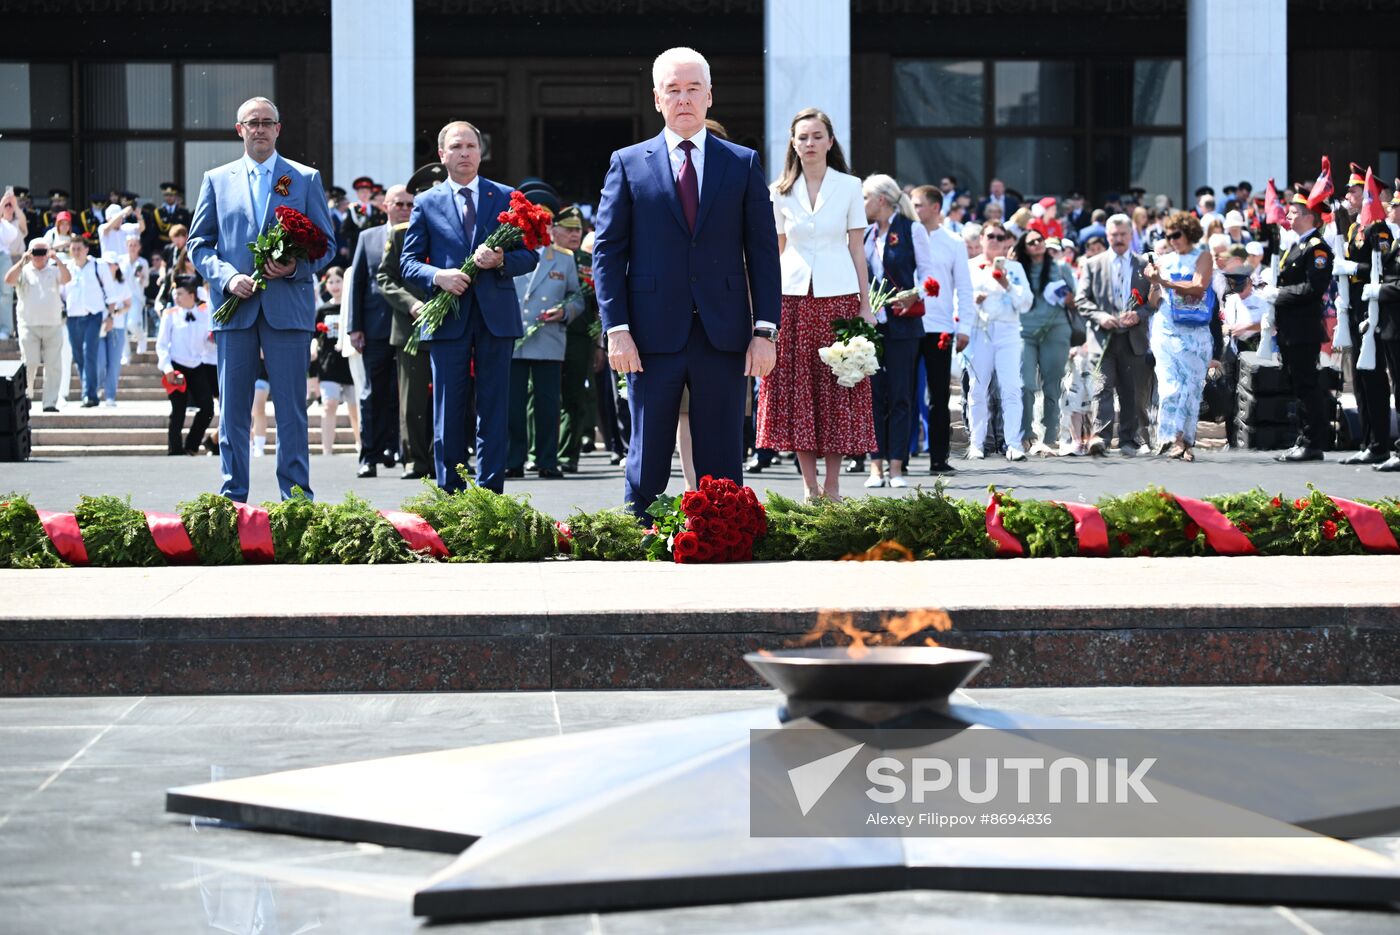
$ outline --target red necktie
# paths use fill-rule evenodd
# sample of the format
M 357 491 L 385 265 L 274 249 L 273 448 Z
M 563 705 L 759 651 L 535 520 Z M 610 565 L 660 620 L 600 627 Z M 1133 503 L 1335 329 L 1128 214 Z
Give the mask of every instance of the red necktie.
M 695 149 L 695 144 L 689 140 L 682 140 L 679 145 L 685 156 L 677 178 L 677 189 L 682 209 L 690 229 L 694 231 L 699 205 L 699 190 L 695 168 L 691 159 L 691 151 Z

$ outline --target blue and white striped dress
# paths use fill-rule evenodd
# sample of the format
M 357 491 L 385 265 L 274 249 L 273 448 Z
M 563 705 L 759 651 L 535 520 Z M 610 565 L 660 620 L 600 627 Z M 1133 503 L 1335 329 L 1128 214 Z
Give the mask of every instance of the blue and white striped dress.
M 1167 301 L 1153 323 L 1151 341 L 1159 399 L 1157 419 L 1157 438 L 1162 445 L 1174 441 L 1180 434 L 1188 445 L 1194 445 L 1198 418 L 1212 347 L 1210 324 L 1185 325 L 1173 322 L 1172 309 L 1200 309 L 1206 306 L 1206 297 L 1194 302 L 1187 300 L 1176 291 L 1166 289 Z M 1166 258 L 1159 258 L 1159 268 L 1165 277 L 1174 281 L 1188 281 L 1194 277 L 1197 260 L 1201 251 L 1197 249 L 1187 254 L 1172 254 Z

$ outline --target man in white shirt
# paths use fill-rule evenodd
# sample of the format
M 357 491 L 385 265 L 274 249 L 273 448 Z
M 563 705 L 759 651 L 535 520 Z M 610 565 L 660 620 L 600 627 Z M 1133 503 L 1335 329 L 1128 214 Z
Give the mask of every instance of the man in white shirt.
M 15 291 L 18 297 L 17 313 L 21 358 L 25 364 L 28 395 L 32 398 L 40 364 L 44 366 L 43 410 L 56 413 L 61 386 L 68 380 L 62 366 L 63 334 L 62 287 L 70 281 L 71 275 L 64 264 L 51 261 L 50 245 L 40 237 L 30 243 L 28 251 L 7 270 L 3 283 Z
M 949 461 L 950 443 L 949 399 L 952 356 L 966 349 L 971 331 L 971 315 L 959 315 L 957 311 L 975 309 L 967 251 L 961 237 L 949 231 L 943 217 L 943 201 L 931 185 L 914 188 L 911 197 L 920 222 L 928 234 L 928 273 L 939 285 L 938 295 L 923 298 L 925 313 L 922 322 L 926 333 L 920 343 L 920 353 L 927 376 L 928 444 L 931 462 L 930 471 L 935 475 L 954 471 Z
M 103 321 L 117 310 L 117 289 L 109 265 L 91 256 L 93 245 L 86 238 L 76 237 L 71 241 L 69 269 L 72 279 L 63 289 L 67 307 L 67 330 L 74 361 L 80 373 L 84 409 L 99 406 L 98 394 L 100 385 L 99 358 Z

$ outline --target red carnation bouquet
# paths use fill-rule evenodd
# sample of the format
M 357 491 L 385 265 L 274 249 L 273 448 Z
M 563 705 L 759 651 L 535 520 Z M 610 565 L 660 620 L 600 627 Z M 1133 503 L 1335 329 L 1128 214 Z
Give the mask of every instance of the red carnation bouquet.
M 550 231 L 553 215 L 545 208 L 532 204 L 524 194 L 514 190 L 510 196 L 510 207 L 496 216 L 500 226 L 488 236 L 482 245 L 494 250 L 507 250 L 522 245 L 532 251 L 551 243 Z M 411 334 L 405 346 L 407 353 L 417 353 L 422 334 L 431 335 L 443 322 L 449 314 L 456 314 L 461 297 L 440 289 L 423 307 L 417 322 L 420 327 Z M 473 257 L 469 255 L 458 268 L 461 272 L 471 277 L 474 283 L 480 271 Z
M 706 476 L 699 480 L 699 489 L 674 497 L 659 496 L 647 513 L 657 521 L 644 539 L 644 547 L 652 560 L 665 560 L 669 557 L 682 564 L 752 561 L 754 542 L 767 533 L 766 511 L 751 488 L 738 486 L 734 481 Z
M 264 289 L 268 286 L 262 270 L 268 261 L 284 262 L 289 259 L 314 261 L 322 258 L 329 251 L 329 242 L 324 232 L 302 213 L 285 205 L 273 209 L 278 222 L 259 235 L 256 242 L 248 244 L 253 256 L 254 271 L 252 277 L 257 289 Z M 214 313 L 213 320 L 223 325 L 231 320 L 242 300 L 231 293 L 226 300 Z

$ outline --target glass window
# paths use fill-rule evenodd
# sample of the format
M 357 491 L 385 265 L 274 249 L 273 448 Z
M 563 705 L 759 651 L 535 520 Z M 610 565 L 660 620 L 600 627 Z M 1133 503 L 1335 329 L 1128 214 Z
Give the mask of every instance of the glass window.
M 275 81 L 274 66 L 269 63 L 188 63 L 183 66 L 183 92 L 184 96 L 183 125 L 186 129 L 227 129 L 233 126 L 239 105 L 250 98 L 260 96 L 275 100 Z
M 83 71 L 83 114 L 86 127 L 102 130 L 172 130 L 172 67 L 168 64 L 137 63 L 85 64 Z
M 1151 195 L 1165 194 L 1172 198 L 1173 204 L 1183 205 L 1181 186 L 1183 161 L 1183 142 L 1181 136 L 1145 136 L 1132 138 L 1128 171 L 1128 187 L 1142 187 Z
M 204 173 L 211 169 L 239 159 L 243 152 L 242 141 L 192 141 L 184 143 L 184 179 L 183 186 L 186 205 L 192 209 L 199 193 Z
M 105 193 L 114 188 L 133 191 L 144 201 L 158 200 L 160 182 L 172 180 L 174 169 L 174 142 L 170 140 L 138 140 L 88 142 L 84 148 L 84 195 Z
M 995 63 L 995 119 L 998 126 L 1071 126 L 1075 124 L 1075 66 L 1074 62 L 1024 61 Z
M 1068 192 L 1076 187 L 1075 143 L 1072 138 L 1046 137 L 1025 137 L 1021 138 L 1004 138 L 996 141 L 995 160 L 995 172 L 997 177 L 1005 181 L 1008 187 L 1019 191 L 1026 195 Z
M 72 159 L 71 144 L 67 142 L 40 142 L 21 140 L 0 140 L 0 184 L 23 184 L 31 189 L 31 194 L 36 203 L 46 203 L 49 189 L 57 188 L 72 192 L 71 165 Z
M 67 129 L 71 126 L 70 111 L 70 69 L 66 64 L 0 63 L 0 128 L 13 129 Z
M 896 140 L 896 174 L 901 184 L 936 184 L 943 175 L 953 175 L 959 180 L 959 191 L 979 192 L 983 190 L 984 141 L 980 138 L 900 138 Z
M 904 59 L 894 62 L 894 108 L 896 124 L 900 126 L 927 127 L 980 126 L 984 123 L 983 64 L 979 61 L 923 60 Z
M 1133 125 L 1138 126 L 1178 126 L 1183 124 L 1183 68 L 1181 60 L 1139 60 L 1134 63 L 1133 86 Z

